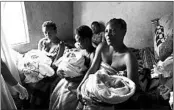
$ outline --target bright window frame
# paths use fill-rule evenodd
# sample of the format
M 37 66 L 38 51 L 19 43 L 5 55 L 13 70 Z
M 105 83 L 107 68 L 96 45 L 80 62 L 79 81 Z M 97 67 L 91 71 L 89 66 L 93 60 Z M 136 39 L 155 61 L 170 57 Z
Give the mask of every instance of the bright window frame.
M 12 47 L 17 46 L 23 44 L 31 43 L 30 42 L 28 27 L 26 13 L 24 2 L 1 2 L 1 29 L 3 29 L 5 36 L 5 37 L 16 37 L 17 41 L 13 41 L 9 42 L 7 41 Z M 5 6 L 10 4 L 10 3 L 15 5 L 16 4 L 21 7 L 18 7 L 19 10 L 16 11 L 19 11 L 18 14 L 22 15 L 20 16 L 21 20 L 20 21 L 16 21 L 11 17 L 8 16 L 8 14 L 12 14 L 9 12 L 11 12 L 15 9 L 14 8 L 6 7 Z M 20 23 L 21 29 L 22 30 L 18 30 L 16 29 L 15 33 L 14 31 L 14 36 L 11 33 L 11 36 L 7 35 L 6 33 L 10 32 L 8 31 L 13 32 L 14 30 L 9 29 L 11 28 L 7 28 L 7 25 L 5 28 L 5 24 L 10 25 L 8 26 L 12 25 L 13 27 L 13 24 L 7 24 L 9 23 L 3 19 L 13 20 L 12 21 L 11 23 L 13 22 L 17 22 Z M 20 35 L 26 38 L 22 38 L 22 41 L 20 36 L 20 38 L 18 37 L 16 36 L 18 36 L 21 31 L 23 33 Z M 6 38 L 9 40 L 10 40 L 10 38 Z

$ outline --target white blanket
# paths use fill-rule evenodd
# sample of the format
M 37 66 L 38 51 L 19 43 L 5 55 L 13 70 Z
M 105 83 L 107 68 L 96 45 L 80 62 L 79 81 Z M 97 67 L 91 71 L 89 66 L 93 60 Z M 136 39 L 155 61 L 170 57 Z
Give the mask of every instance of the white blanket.
M 82 52 L 78 49 L 71 49 L 67 51 L 58 61 L 59 62 L 55 64 L 58 66 L 57 72 L 59 75 L 59 71 L 64 71 L 64 72 L 63 76 L 66 77 L 72 77 L 70 78 L 76 77 L 82 75 L 81 72 L 82 72 L 88 68 L 85 65 L 85 57 L 84 57 Z
M 102 70 L 99 70 L 94 74 L 89 75 L 89 77 L 82 86 L 81 91 L 82 97 L 87 100 L 90 100 L 95 99 L 100 102 L 104 102 L 112 104 L 116 104 L 121 103 L 127 100 L 134 94 L 135 90 L 135 83 L 129 79 L 123 76 L 113 75 L 108 75 L 105 69 L 100 69 Z
M 35 83 L 48 76 L 49 77 L 53 75 L 54 73 L 54 71 L 50 66 L 52 62 L 52 60 L 43 53 L 41 51 L 37 50 L 32 50 L 28 52 L 27 52 L 24 57 L 19 60 L 18 64 L 18 68 L 21 74 L 22 74 L 26 77 L 25 78 L 24 82 L 27 83 Z

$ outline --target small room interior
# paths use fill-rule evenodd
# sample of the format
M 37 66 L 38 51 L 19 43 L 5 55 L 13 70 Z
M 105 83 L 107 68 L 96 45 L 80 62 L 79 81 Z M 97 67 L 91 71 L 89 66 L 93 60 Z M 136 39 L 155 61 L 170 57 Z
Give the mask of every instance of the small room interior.
M 173 18 L 173 1 L 152 1 L 154 2 L 146 1 L 139 1 L 141 2 L 136 1 L 132 2 L 130 1 L 124 2 L 126 1 L 112 1 L 108 2 L 104 1 L 49 1 L 24 1 L 24 5 L 26 13 L 27 26 L 29 39 L 29 42 L 21 44 L 13 45 L 10 47 L 16 52 L 20 54 L 24 54 L 33 49 L 38 49 L 38 43 L 40 39 L 44 38 L 44 34 L 43 34 L 41 26 L 44 21 L 51 20 L 55 22 L 57 26 L 58 38 L 66 43 L 66 45 L 72 48 L 74 47 L 75 39 L 74 40 L 75 34 L 75 30 L 78 26 L 82 25 L 86 25 L 90 27 L 93 21 L 97 21 L 105 26 L 108 21 L 113 18 L 121 18 L 125 20 L 127 24 L 127 32 L 124 38 L 124 43 L 135 51 L 144 54 L 146 51 L 149 56 L 143 56 L 143 61 L 150 59 L 154 60 L 148 62 L 158 61 L 152 58 L 150 54 L 154 54 L 155 49 L 154 48 L 154 35 L 153 31 L 154 27 L 153 20 L 159 19 L 164 16 L 172 13 Z M 14 97 L 16 104 L 19 109 L 31 109 L 31 107 L 26 100 L 24 101 L 19 100 L 15 95 Z M 165 109 L 170 110 L 166 104 L 162 105 L 163 102 L 154 102 L 154 109 Z M 153 69 L 153 65 L 148 64 L 143 62 L 143 67 Z M 53 86 L 51 83 L 53 83 L 52 80 L 48 80 L 50 85 Z M 154 85 L 157 79 L 154 79 L 151 83 L 154 81 Z M 54 84 L 56 84 L 56 80 L 54 78 Z M 173 55 L 173 45 L 172 48 L 171 46 Z M 18 39 L 15 35 L 11 37 L 15 37 Z M 43 109 L 48 109 L 47 107 Z M 172 39 L 173 41 L 173 34 Z M 172 89 L 173 92 L 173 86 Z M 3 17 L 2 13 L 1 14 Z M 173 33 L 173 28 L 172 31 Z
M 119 18 L 123 18 L 127 22 L 128 28 L 126 36 L 124 41 L 127 46 L 135 48 L 140 48 L 149 47 L 153 46 L 153 40 L 151 28 L 151 20 L 158 18 L 168 13 L 173 13 L 173 2 L 136 2 L 92 2 L 64 1 L 44 2 L 24 2 L 25 6 L 30 40 L 30 43 L 23 45 L 16 46 L 14 49 L 21 53 L 24 53 L 34 48 L 36 48 L 39 40 L 44 37 L 41 28 L 42 23 L 47 20 L 52 20 L 57 24 L 58 28 L 58 35 L 61 40 L 72 40 L 74 35 L 74 29 L 80 25 L 84 24 L 89 26 L 94 21 L 99 21 L 105 23 L 114 17 Z

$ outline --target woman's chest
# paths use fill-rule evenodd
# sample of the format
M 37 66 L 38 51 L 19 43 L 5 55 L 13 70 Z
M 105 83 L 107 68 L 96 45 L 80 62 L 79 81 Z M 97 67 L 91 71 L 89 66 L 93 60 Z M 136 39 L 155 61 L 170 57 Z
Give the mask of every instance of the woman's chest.
M 45 48 L 44 49 L 48 51 L 46 52 L 49 52 L 57 50 L 59 46 L 58 44 L 54 44 L 50 42 L 46 42 L 45 44 Z
M 126 64 L 125 63 L 124 56 L 122 55 L 118 55 L 110 54 L 108 51 L 107 53 L 102 55 L 102 58 L 103 62 L 107 63 L 108 64 L 113 68 L 118 71 L 122 71 L 126 69 Z

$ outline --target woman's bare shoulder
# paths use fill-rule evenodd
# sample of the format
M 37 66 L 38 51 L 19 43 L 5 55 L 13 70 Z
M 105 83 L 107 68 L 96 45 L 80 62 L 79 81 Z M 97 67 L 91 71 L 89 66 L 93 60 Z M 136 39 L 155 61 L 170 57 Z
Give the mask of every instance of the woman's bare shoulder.
M 106 42 L 102 42 L 96 47 L 99 49 L 101 49 L 106 48 L 107 44 Z
M 125 57 L 127 61 L 131 61 L 136 62 L 137 61 L 136 57 L 132 51 L 128 49 L 125 53 Z
M 43 37 L 45 38 L 41 38 L 40 41 L 47 41 L 49 39 L 47 38 Z
M 43 38 L 39 40 L 39 44 L 40 42 L 41 44 L 47 42 L 49 40 L 47 38 Z

